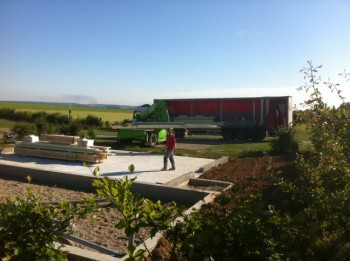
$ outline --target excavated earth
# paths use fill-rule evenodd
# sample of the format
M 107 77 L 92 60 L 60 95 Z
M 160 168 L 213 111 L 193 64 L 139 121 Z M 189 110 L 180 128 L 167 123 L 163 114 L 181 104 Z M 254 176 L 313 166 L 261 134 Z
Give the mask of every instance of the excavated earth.
M 295 163 L 293 157 L 285 156 L 279 156 L 277 157 L 243 158 L 230 160 L 226 163 L 211 169 L 199 177 L 201 178 L 232 182 L 235 184 L 244 184 L 248 186 L 244 193 L 253 193 L 257 188 L 269 186 L 266 182 L 265 178 L 269 175 L 267 169 L 273 165 L 277 170 L 281 170 L 286 174 L 295 172 Z M 118 253 L 126 253 L 126 248 L 128 240 L 122 231 L 114 227 L 120 216 L 114 209 L 105 204 L 100 204 L 100 211 L 91 214 L 88 219 L 76 221 L 74 227 L 75 235 L 84 239 L 103 246 Z M 19 197 L 24 198 L 26 189 L 29 188 L 34 192 L 41 197 L 42 201 L 58 202 L 62 200 L 78 200 L 84 196 L 92 196 L 94 194 L 54 187 L 32 184 L 24 181 L 0 179 L 0 202 L 5 202 L 7 198 Z M 160 247 L 158 250 L 160 256 L 164 254 L 160 253 L 168 250 Z M 71 243 L 73 246 L 78 244 Z

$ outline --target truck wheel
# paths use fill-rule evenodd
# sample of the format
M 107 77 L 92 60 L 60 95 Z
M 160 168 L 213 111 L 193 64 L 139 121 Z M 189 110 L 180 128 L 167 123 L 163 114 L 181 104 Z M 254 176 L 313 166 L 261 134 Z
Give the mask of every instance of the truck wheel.
M 260 131 L 254 134 L 253 140 L 257 141 L 262 140 L 266 137 L 266 132 L 264 131 Z
M 156 133 L 152 133 L 150 137 L 150 142 L 152 147 L 154 147 L 158 142 L 158 138 Z
M 183 130 L 175 130 L 175 134 L 176 138 L 184 138 L 185 136 L 185 131 Z
M 232 135 L 231 130 L 227 129 L 225 129 L 222 131 L 222 135 L 225 140 L 233 138 L 232 137 Z
M 242 140 L 246 139 L 246 135 L 245 131 L 238 131 L 237 134 L 237 139 Z

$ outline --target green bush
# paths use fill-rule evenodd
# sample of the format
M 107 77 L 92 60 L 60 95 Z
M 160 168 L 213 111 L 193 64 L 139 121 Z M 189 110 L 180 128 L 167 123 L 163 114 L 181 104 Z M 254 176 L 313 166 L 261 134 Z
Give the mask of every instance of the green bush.
M 86 126 L 91 128 L 96 127 L 102 127 L 102 122 L 101 118 L 97 117 L 93 115 L 88 115 L 87 117 L 86 115 L 85 122 Z
M 350 240 L 350 196 L 350 131 L 349 120 L 350 112 L 342 96 L 337 84 L 326 83 L 326 86 L 338 97 L 342 104 L 339 108 L 330 107 L 324 100 L 320 87 L 322 83 L 321 77 L 318 76 L 318 70 L 323 66 L 314 66 L 310 61 L 308 66 L 302 70 L 308 83 L 301 87 L 300 90 L 311 92 L 310 97 L 305 103 L 310 107 L 303 120 L 306 122 L 310 135 L 314 150 L 306 155 L 300 155 L 298 162 L 300 173 L 300 177 L 289 186 L 294 198 L 298 199 L 304 206 L 305 217 L 312 226 L 321 232 L 322 236 L 316 240 L 309 243 L 315 245 L 323 243 L 328 250 L 324 254 L 324 258 L 328 259 L 331 254 L 340 254 L 340 250 L 347 251 L 347 255 L 350 254 L 349 248 Z
M 15 114 L 15 110 L 10 108 L 0 108 L 0 118 L 5 119 L 9 119 L 7 120 L 13 119 Z
M 42 119 L 46 120 L 46 119 L 48 115 L 48 113 L 44 111 L 38 111 L 40 112 L 35 112 L 31 114 L 31 121 L 34 121 L 38 119 Z
M 50 123 L 54 125 L 67 124 L 69 123 L 69 119 L 68 119 L 67 115 L 66 115 L 59 113 L 52 113 L 47 115 L 46 120 Z
M 96 130 L 92 128 L 90 128 L 87 133 L 89 138 L 91 139 L 95 139 L 96 137 Z
M 271 147 L 271 152 L 273 153 L 282 154 L 294 154 L 298 152 L 299 151 L 299 147 L 298 143 L 295 139 L 295 133 L 292 127 L 288 128 L 282 128 L 277 130 L 276 135 L 277 138 L 271 141 L 270 145 Z
M 173 228 L 175 218 L 181 215 L 181 212 L 174 202 L 166 204 L 162 204 L 160 201 L 154 202 L 131 192 L 132 184 L 136 178 L 130 179 L 127 176 L 122 179 L 116 179 L 112 180 L 106 177 L 102 179 L 97 179 L 92 183 L 96 188 L 98 195 L 104 197 L 107 201 L 112 203 L 115 208 L 120 212 L 123 218 L 121 220 L 117 220 L 115 227 L 119 229 L 124 229 L 125 235 L 129 238 L 128 251 L 129 258 L 126 260 L 145 260 L 144 255 L 145 250 L 152 258 L 152 255 L 145 243 L 145 229 L 147 229 L 152 239 L 158 232 L 166 231 Z M 144 245 L 145 249 L 140 249 L 136 251 L 133 240 L 135 237 Z M 93 172 L 96 177 L 100 171 L 97 167 Z M 86 162 L 84 166 L 89 166 Z
M 49 122 L 44 118 L 38 118 L 34 121 L 36 128 L 36 133 L 37 135 L 46 134 L 50 134 L 55 133 L 55 129 L 54 125 Z
M 83 126 L 80 120 L 76 119 L 78 120 L 73 120 L 68 124 L 63 124 L 58 126 L 57 129 L 60 134 L 69 135 L 74 135 L 78 136 L 81 130 L 83 130 Z
M 13 132 L 17 134 L 17 139 L 22 140 L 25 136 L 29 135 L 33 135 L 36 134 L 36 128 L 35 124 L 25 123 L 16 123 L 12 129 Z
M 4 260 L 66 260 L 66 254 L 61 250 L 62 244 L 57 244 L 63 237 L 63 233 L 71 233 L 70 226 L 70 220 L 83 217 L 93 209 L 94 204 L 92 199 L 86 199 L 80 203 L 85 205 L 72 205 L 66 201 L 62 201 L 59 206 L 51 204 L 42 204 L 39 197 L 35 195 L 29 190 L 27 190 L 27 199 L 22 199 L 18 198 L 12 199 L 7 199 L 6 203 L 0 203 L 0 257 Z

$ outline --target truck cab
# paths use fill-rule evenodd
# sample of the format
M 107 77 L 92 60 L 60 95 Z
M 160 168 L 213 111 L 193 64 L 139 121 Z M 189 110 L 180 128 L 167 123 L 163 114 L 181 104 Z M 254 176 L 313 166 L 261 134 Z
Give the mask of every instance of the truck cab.
M 160 126 L 165 123 L 169 123 L 169 116 L 167 108 L 162 100 L 151 105 L 147 104 L 140 106 L 136 107 L 133 113 L 133 118 L 131 123 L 127 127 L 118 129 L 118 137 L 119 141 L 123 142 L 127 142 L 138 141 L 143 143 L 147 145 L 154 146 L 158 143 L 165 142 L 167 134 L 165 127 Z

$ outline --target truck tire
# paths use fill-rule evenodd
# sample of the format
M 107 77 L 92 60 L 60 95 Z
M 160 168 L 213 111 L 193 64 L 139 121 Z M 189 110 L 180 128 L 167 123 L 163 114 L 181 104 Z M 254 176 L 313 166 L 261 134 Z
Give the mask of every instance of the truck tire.
M 232 138 L 232 133 L 230 129 L 223 129 L 222 131 L 222 135 L 224 140 L 227 140 Z
M 185 136 L 185 130 L 179 129 L 177 130 L 175 130 L 175 137 L 178 138 L 184 138 Z
M 239 130 L 237 133 L 237 139 L 241 140 L 245 140 L 247 137 L 246 132 L 243 130 Z
M 151 133 L 150 139 L 150 143 L 152 147 L 156 146 L 156 145 L 158 142 L 158 138 L 157 134 L 153 132 L 154 133 Z
M 259 131 L 254 133 L 253 140 L 258 141 L 263 140 L 266 136 L 266 132 L 262 130 Z

